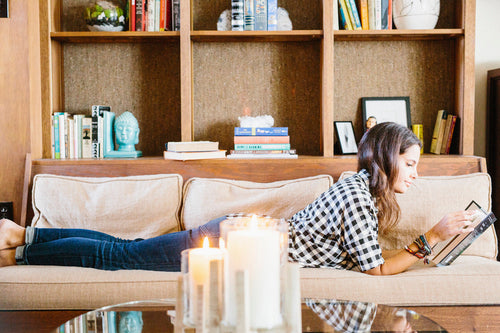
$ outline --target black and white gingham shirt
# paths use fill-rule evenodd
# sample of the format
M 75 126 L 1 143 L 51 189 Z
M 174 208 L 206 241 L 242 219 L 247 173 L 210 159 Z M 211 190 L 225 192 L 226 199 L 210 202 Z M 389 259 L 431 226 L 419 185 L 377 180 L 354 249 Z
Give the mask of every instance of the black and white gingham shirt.
M 341 269 L 348 269 L 359 268 L 362 272 L 374 268 L 384 263 L 378 241 L 378 227 L 377 210 L 374 199 L 369 190 L 369 174 L 366 170 L 362 170 L 358 173 L 336 183 L 313 202 L 290 218 L 289 241 L 289 258 L 304 267 L 327 267 Z

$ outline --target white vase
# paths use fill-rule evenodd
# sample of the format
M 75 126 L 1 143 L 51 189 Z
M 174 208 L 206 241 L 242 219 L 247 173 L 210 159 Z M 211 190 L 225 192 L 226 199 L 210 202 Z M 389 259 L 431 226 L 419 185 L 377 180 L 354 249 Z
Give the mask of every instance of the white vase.
M 393 0 L 393 13 L 394 23 L 397 29 L 432 29 L 435 27 L 438 20 L 440 9 L 440 0 Z

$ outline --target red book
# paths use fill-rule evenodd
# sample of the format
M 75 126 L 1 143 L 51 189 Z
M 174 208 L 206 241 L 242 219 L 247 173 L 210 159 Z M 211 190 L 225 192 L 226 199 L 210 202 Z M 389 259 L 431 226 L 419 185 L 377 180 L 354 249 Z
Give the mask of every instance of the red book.
M 160 18 L 159 31 L 165 31 L 166 6 L 166 0 L 160 0 Z
M 136 23 L 136 0 L 130 0 L 129 9 L 129 31 L 135 31 Z
M 167 31 L 171 31 L 172 29 L 171 18 L 172 20 L 172 1 L 170 0 L 165 0 L 166 5 L 165 6 L 165 30 Z
M 456 122 L 457 118 L 458 117 L 453 115 L 452 118 L 450 126 L 450 128 L 446 143 L 446 147 L 445 154 L 449 154 L 452 141 L 453 137 L 454 129 Z
M 290 137 L 288 136 L 234 136 L 234 143 L 237 144 L 267 144 L 272 143 L 289 144 L 290 142 Z
M 147 31 L 147 21 L 148 3 L 150 1 L 146 0 L 136 0 L 138 1 L 142 1 L 142 18 L 141 27 L 141 31 Z

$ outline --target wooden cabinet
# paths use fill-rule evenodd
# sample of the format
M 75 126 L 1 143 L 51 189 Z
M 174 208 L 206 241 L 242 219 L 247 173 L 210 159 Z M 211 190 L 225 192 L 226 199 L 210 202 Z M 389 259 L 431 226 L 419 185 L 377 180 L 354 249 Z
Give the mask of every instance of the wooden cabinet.
M 270 114 L 274 117 L 276 126 L 289 126 L 292 146 L 301 155 L 332 157 L 334 153 L 334 120 L 353 120 L 358 141 L 362 133 L 360 98 L 374 96 L 410 96 L 412 122 L 424 124 L 425 151 L 428 151 L 437 110 L 446 108 L 460 117 L 458 155 L 473 155 L 474 101 L 474 50 L 475 0 L 441 1 L 441 12 L 437 27 L 433 30 L 333 31 L 334 0 L 280 0 L 279 5 L 288 11 L 294 27 L 292 31 L 268 32 L 216 32 L 216 22 L 222 11 L 230 8 L 230 0 L 199 0 L 181 1 L 181 32 L 87 32 L 82 13 L 89 0 L 50 0 L 41 4 L 42 66 L 42 134 L 37 144 L 42 145 L 44 159 L 50 157 L 50 116 L 55 110 L 89 114 L 91 104 L 107 104 L 118 114 L 129 110 L 139 119 L 141 133 L 138 148 L 147 156 L 161 156 L 166 141 L 210 140 L 219 141 L 222 149 L 232 149 L 233 127 L 238 125 L 238 117 L 248 112 L 254 115 Z

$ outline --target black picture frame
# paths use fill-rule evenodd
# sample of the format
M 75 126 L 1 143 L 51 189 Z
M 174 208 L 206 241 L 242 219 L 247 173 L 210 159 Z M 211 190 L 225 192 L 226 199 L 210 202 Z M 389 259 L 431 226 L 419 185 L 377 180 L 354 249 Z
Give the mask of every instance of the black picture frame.
M 0 0 L 0 18 L 9 18 L 9 1 L 7 0 Z
M 399 96 L 397 97 L 365 97 L 361 98 L 363 126 L 363 130 L 367 131 L 367 126 L 366 126 L 368 118 L 375 117 L 378 123 L 389 122 L 389 121 L 397 123 L 406 127 L 411 128 L 411 119 L 410 100 L 409 96 Z
M 339 149 L 341 154 L 357 154 L 358 150 L 355 136 L 354 131 L 354 127 L 352 121 L 334 121 L 334 125 Z

